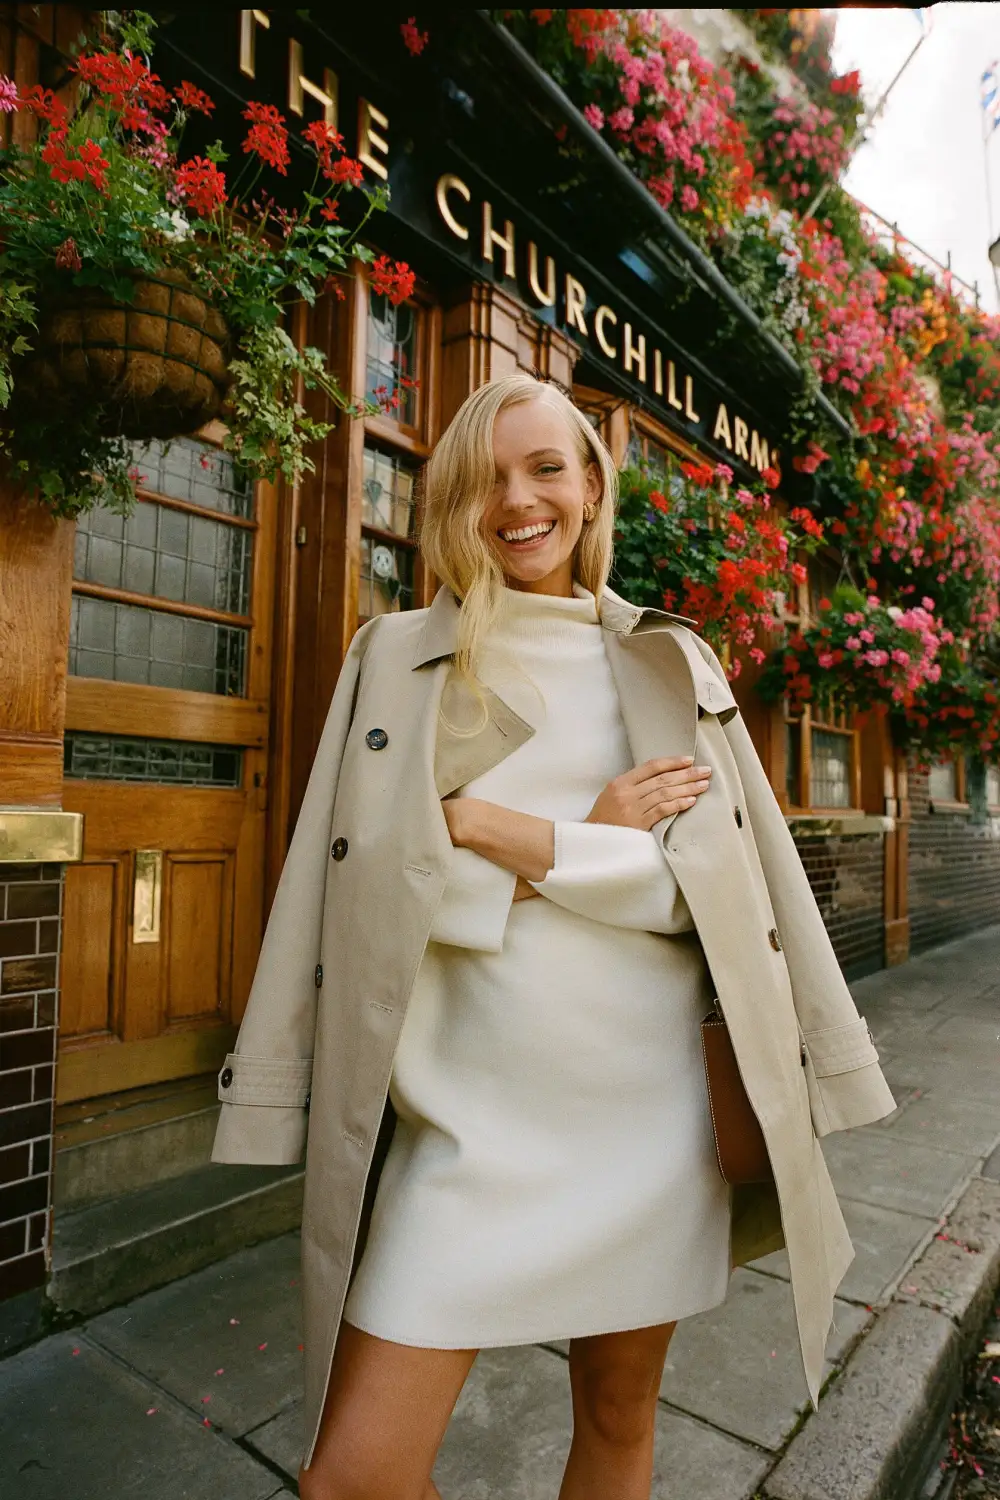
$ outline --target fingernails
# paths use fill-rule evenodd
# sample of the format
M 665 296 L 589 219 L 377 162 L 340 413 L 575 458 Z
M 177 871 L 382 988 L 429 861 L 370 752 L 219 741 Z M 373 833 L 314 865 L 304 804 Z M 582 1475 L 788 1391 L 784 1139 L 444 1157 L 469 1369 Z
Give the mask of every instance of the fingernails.
M 700 766 L 696 768 L 697 774 L 702 777 L 711 776 L 712 772 L 711 767 L 705 766 Z
M 693 765 L 694 760 L 694 756 L 687 756 L 683 757 L 681 763 L 688 766 Z
M 698 798 L 695 797 L 688 797 L 684 799 L 684 805 L 687 807 L 693 806 Z

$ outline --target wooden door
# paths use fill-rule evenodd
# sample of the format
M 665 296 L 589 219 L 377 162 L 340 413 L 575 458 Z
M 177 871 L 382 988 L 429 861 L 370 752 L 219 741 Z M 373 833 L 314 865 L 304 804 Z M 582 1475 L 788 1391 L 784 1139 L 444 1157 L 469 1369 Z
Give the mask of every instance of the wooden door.
M 66 874 L 57 1096 L 60 1102 L 81 1099 L 213 1070 L 231 1046 L 252 979 L 262 928 L 276 493 L 267 485 L 248 485 L 219 446 L 217 427 L 192 438 L 136 449 L 140 502 L 127 520 L 100 509 L 77 523 L 67 703 L 64 806 L 85 814 L 85 860 Z

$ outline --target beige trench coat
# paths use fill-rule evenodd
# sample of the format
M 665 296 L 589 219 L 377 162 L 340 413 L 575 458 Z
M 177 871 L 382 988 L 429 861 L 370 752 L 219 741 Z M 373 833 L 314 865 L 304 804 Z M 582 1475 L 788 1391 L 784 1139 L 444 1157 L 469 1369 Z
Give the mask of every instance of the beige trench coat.
M 500 762 L 534 733 L 497 695 L 488 692 L 489 722 L 472 738 L 455 735 L 438 716 L 443 692 L 460 692 L 450 671 L 459 611 L 452 594 L 441 589 L 430 609 L 377 618 L 358 631 L 342 669 L 272 910 L 239 1039 L 218 1077 L 222 1110 L 212 1159 L 237 1163 L 294 1163 L 308 1143 L 302 1235 L 306 1341 L 306 1462 L 312 1455 L 344 1303 L 394 1122 L 387 1094 L 401 1024 L 453 854 L 439 799 Z M 805 1381 L 817 1400 L 834 1294 L 854 1253 L 816 1137 L 879 1119 L 895 1107 L 864 1020 L 858 1017 L 785 823 L 719 664 L 709 648 L 676 617 L 631 606 L 606 590 L 599 612 L 634 761 L 692 754 L 715 769 L 711 789 L 690 809 L 656 828 L 699 932 L 750 1099 L 763 1127 L 776 1185 L 733 1193 L 733 1258 L 739 1264 L 786 1244 Z

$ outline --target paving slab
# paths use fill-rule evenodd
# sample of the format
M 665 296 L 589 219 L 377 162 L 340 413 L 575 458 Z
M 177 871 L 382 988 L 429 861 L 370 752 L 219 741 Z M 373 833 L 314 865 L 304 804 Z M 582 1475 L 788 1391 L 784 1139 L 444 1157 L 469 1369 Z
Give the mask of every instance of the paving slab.
M 89 1336 L 190 1407 L 203 1410 L 221 1428 L 236 1437 L 256 1427 L 302 1394 L 300 1242 L 298 1234 L 288 1234 L 241 1251 L 214 1265 L 95 1318 L 86 1325 Z
M 866 1203 L 843 1200 L 841 1205 L 856 1254 L 838 1290 L 839 1297 L 850 1302 L 873 1306 L 887 1298 L 939 1222 L 935 1219 L 908 1214 Z M 780 1250 L 752 1263 L 753 1267 L 787 1280 L 789 1276 L 787 1252 Z
M 944 1314 L 914 1304 L 894 1303 L 880 1316 L 845 1370 L 824 1395 L 819 1410 L 796 1436 L 764 1486 L 767 1500 L 882 1500 L 912 1495 L 934 1455 L 961 1376 L 959 1341 L 954 1326 Z
M 14 1500 L 104 1500 L 135 1496 L 147 1500 L 270 1500 L 283 1492 L 282 1480 L 226 1438 L 76 1333 L 56 1335 L 0 1364 L 0 1493 Z
M 867 1127 L 826 1136 L 822 1142 L 824 1155 L 839 1197 L 843 1200 L 863 1201 L 902 1212 L 932 1217 L 940 1215 L 979 1163 L 977 1156 L 948 1152 L 897 1137 L 888 1132 Z
M 745 1268 L 734 1272 L 725 1304 L 680 1323 L 670 1346 L 660 1390 L 660 1397 L 675 1407 L 751 1443 L 776 1452 L 787 1439 L 809 1401 L 801 1367 L 790 1288 L 785 1282 Z M 867 1310 L 837 1299 L 834 1312 L 835 1326 L 828 1344 L 827 1373 L 842 1358 L 871 1319 Z
M 932 1081 L 927 1088 L 909 1090 L 899 1101 L 899 1108 L 890 1116 L 870 1127 L 881 1132 L 890 1132 L 895 1138 L 930 1145 L 935 1148 L 980 1157 L 991 1150 L 1000 1137 L 1000 1082 L 993 1101 L 972 1099 Z M 996 1075 L 1000 1081 L 1000 1067 Z
M 433 1475 L 444 1500 L 552 1500 L 558 1489 L 572 1434 L 568 1368 L 565 1358 L 545 1348 L 529 1347 L 483 1351 L 478 1358 L 457 1405 Z M 697 1496 L 699 1500 L 745 1500 L 754 1493 L 770 1462 L 765 1456 L 730 1437 L 661 1407 L 656 1418 L 656 1447 L 651 1500 L 676 1500 L 682 1496 Z

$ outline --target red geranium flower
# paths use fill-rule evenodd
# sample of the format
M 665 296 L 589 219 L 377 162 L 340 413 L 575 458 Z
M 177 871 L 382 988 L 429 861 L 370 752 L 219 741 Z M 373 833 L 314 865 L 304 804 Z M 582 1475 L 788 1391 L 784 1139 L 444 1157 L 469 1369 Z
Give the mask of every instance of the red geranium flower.
M 275 106 L 251 102 L 243 112 L 243 117 L 251 122 L 251 128 L 243 144 L 243 152 L 248 153 L 253 152 L 282 175 L 286 175 L 290 159 L 288 147 L 288 137 L 284 118 Z
M 338 217 L 338 205 L 336 199 L 332 198 L 327 198 L 319 211 L 322 218 L 330 222 L 336 221 Z
M 385 255 L 377 258 L 372 267 L 372 285 L 376 295 L 385 295 L 393 305 L 398 305 L 412 295 L 415 283 L 415 274 L 405 262 L 397 262 L 393 266 Z
M 415 17 L 411 16 L 408 20 L 400 24 L 400 31 L 405 45 L 412 55 L 417 56 L 423 51 L 429 39 L 429 32 L 418 30 Z
M 193 157 L 178 168 L 175 179 L 177 189 L 198 216 L 208 218 L 226 201 L 225 175 L 210 161 L 202 157 Z
M 362 164 L 358 161 L 347 157 L 343 157 L 324 173 L 332 181 L 356 187 L 361 185 L 363 172 Z
M 202 113 L 208 116 L 215 109 L 215 104 L 208 94 L 185 79 L 174 92 L 175 99 L 183 108 Z

